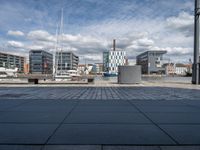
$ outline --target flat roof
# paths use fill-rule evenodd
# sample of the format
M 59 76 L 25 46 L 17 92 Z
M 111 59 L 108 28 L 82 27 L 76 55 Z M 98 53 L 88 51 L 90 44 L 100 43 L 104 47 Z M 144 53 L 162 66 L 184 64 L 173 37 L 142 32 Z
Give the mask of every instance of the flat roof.
M 148 50 L 150 51 L 146 51 L 138 55 L 137 57 L 150 53 L 164 54 L 168 53 L 167 52 L 166 50 Z
M 0 52 L 0 54 L 10 55 L 20 57 L 25 59 L 25 56 L 15 55 L 17 54 L 12 54 L 5 52 Z

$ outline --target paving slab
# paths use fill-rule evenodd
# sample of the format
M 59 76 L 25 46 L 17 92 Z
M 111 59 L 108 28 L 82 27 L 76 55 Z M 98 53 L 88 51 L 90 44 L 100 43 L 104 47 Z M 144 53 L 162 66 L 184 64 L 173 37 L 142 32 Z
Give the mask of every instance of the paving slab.
M 58 125 L 56 124 L 17 124 L 11 123 L 13 124 L 0 124 L 0 144 L 28 144 L 32 145 L 37 144 L 45 144 L 45 143 L 48 138 L 53 132 Z
M 103 146 L 103 150 L 161 150 L 159 146 Z
M 48 104 L 44 106 L 40 105 L 34 105 L 29 104 L 25 105 L 13 108 L 12 110 L 15 111 L 20 111 L 29 112 L 27 111 L 34 112 L 65 112 L 63 113 L 71 111 L 71 109 L 75 106 L 66 106 L 62 104 L 58 106 L 57 105 L 53 106 L 55 105 L 48 105 Z
M 120 113 L 116 112 L 110 113 L 99 112 L 89 113 L 76 113 L 72 112 L 67 118 L 64 123 L 73 123 L 71 124 L 83 123 L 83 124 L 85 123 L 90 124 L 88 123 L 95 124 L 93 123 L 99 124 L 97 123 L 107 124 L 111 123 L 116 124 L 130 123 L 147 124 L 151 124 L 151 123 L 145 116 L 140 113 Z
M 200 124 L 200 112 L 196 112 L 192 113 L 188 112 L 186 113 L 146 113 L 147 116 L 154 122 L 158 124 Z
M 163 113 L 161 112 L 166 113 L 172 113 L 176 112 L 183 113 L 188 113 L 195 112 L 199 113 L 200 111 L 200 109 L 194 107 L 186 106 L 137 106 L 137 108 L 138 108 L 143 112 L 152 112 Z
M 42 146 L 40 145 L 0 145 L 0 150 L 41 150 L 42 148 Z
M 200 146 L 160 146 L 160 149 L 163 150 L 200 150 Z
M 145 144 L 143 145 L 152 144 L 175 144 L 174 141 L 170 138 L 158 128 L 156 126 L 152 125 L 142 125 L 144 124 L 139 125 L 133 124 L 105 124 L 63 124 L 58 130 L 48 143 L 49 144 L 125 144 L 123 145 L 130 144 Z
M 155 99 L 157 100 L 153 99 L 155 100 L 128 100 L 135 105 L 144 106 L 187 106 L 187 104 L 182 102 L 184 101 L 182 100 L 163 100 Z
M 102 146 L 100 145 L 47 145 L 41 150 L 102 150 Z
M 190 144 L 194 145 L 196 144 L 200 144 L 200 127 L 199 123 L 198 125 L 183 125 L 185 124 L 178 125 L 172 124 L 174 125 L 158 125 L 163 129 L 175 139 L 180 143 L 178 144 L 186 144 L 184 145 Z
M 81 113 L 86 112 L 84 113 L 88 112 L 92 113 L 97 112 L 117 112 L 115 113 L 120 112 L 139 112 L 138 110 L 130 105 L 131 106 L 77 106 L 74 110 L 73 112 L 77 112 Z
M 42 147 L 48 149 L 85 149 L 89 148 L 113 149 L 139 149 L 144 150 L 148 148 L 153 149 L 157 149 L 161 145 L 200 145 L 200 118 L 200 102 L 199 100 L 200 94 L 199 90 L 190 89 L 154 87 L 73 87 L 39 87 L 15 88 L 0 88 L 0 149 L 6 148 L 6 146 L 11 145 L 6 149 L 32 149 L 42 148 L 40 146 L 48 141 L 48 145 Z M 162 147 L 159 149 L 167 149 L 171 148 L 178 149 L 198 149 L 198 147 Z M 65 122 L 61 121 L 66 117 Z M 74 144 L 84 144 L 82 145 L 72 145 Z M 148 145 L 158 145 L 152 147 Z M 27 145 L 31 147 L 22 147 Z M 144 145 L 140 147 L 135 145 Z
M 14 108 L 14 107 L 24 104 L 26 102 L 31 102 L 32 100 L 18 99 L 19 100 L 13 99 L 1 99 L 0 102 L 0 111 L 3 111 Z
M 82 100 L 79 102 L 79 106 L 130 106 L 130 103 L 126 100 L 119 100 L 108 99 L 104 100 Z
M 184 100 L 184 103 L 192 106 L 199 107 L 200 109 L 200 101 L 198 100 Z
M 32 112 L 28 111 L 29 112 L 19 111 L 8 111 L 0 113 L 0 123 L 58 123 L 62 122 L 65 117 L 68 113 L 69 112 L 35 112 L 37 111 Z

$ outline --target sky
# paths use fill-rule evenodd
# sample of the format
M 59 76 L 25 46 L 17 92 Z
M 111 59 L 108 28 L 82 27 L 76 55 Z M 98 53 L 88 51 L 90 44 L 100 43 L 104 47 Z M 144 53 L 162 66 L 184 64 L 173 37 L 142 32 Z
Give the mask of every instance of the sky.
M 80 63 L 86 62 L 89 63 L 97 63 L 102 62 L 102 52 L 105 51 L 110 50 L 112 46 L 112 40 L 116 39 L 117 48 L 125 50 L 130 63 L 134 63 L 137 55 L 148 50 L 167 50 L 166 60 L 170 62 L 188 63 L 193 54 L 193 26 L 194 0 L 0 0 L 0 51 L 21 55 L 27 57 L 30 49 L 42 49 L 55 54 L 56 41 L 57 37 L 56 35 L 59 25 L 61 17 L 61 9 L 63 9 L 64 22 L 63 25 L 63 39 L 62 44 L 64 50 L 73 52 L 80 57 Z

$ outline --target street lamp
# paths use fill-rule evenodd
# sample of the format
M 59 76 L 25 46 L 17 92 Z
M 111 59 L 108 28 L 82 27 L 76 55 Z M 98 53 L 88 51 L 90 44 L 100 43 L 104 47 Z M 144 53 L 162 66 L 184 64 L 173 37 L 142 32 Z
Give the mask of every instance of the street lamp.
M 192 83 L 194 84 L 198 84 L 200 83 L 199 78 L 199 24 L 200 8 L 200 0 L 195 0 L 195 4 L 194 17 L 194 61 L 193 66 L 192 79 Z

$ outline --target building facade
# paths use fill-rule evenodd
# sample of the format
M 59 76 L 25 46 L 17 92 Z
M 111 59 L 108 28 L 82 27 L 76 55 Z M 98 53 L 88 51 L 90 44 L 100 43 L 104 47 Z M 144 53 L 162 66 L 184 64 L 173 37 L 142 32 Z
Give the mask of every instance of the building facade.
M 176 67 L 174 63 L 166 63 L 165 65 L 164 63 L 165 70 L 165 74 L 168 75 L 175 75 L 176 73 Z
M 53 72 L 53 55 L 50 53 L 43 50 L 31 50 L 29 53 L 29 72 L 32 74 L 52 74 Z
M 167 51 L 147 51 L 141 54 L 136 57 L 136 61 L 137 65 L 141 65 L 142 67 L 142 73 L 145 74 L 154 74 L 152 73 L 160 74 L 164 74 L 165 72 L 165 67 L 163 66 L 164 62 L 163 55 L 167 53 Z
M 122 66 L 126 65 L 127 60 L 126 57 L 126 52 L 122 50 L 116 50 L 111 51 L 103 52 L 103 71 L 106 72 L 111 73 L 109 74 L 114 74 L 118 73 L 118 66 Z
M 56 52 L 56 56 L 55 61 L 58 73 L 60 71 L 74 70 L 77 70 L 78 68 L 79 61 L 79 57 L 74 54 L 73 52 L 68 52 L 64 51 L 62 52 Z
M 176 66 L 176 72 L 175 70 L 176 75 L 181 75 L 185 76 L 188 70 L 188 67 L 184 64 L 177 63 Z
M 29 73 L 29 68 L 30 70 L 29 63 L 25 63 L 24 66 L 24 73 L 27 74 Z
M 97 63 L 95 64 L 96 68 L 96 72 L 97 74 L 101 74 L 103 71 L 103 63 Z
M 26 59 L 25 61 L 25 57 L 20 56 L 6 53 L 0 52 L 0 67 L 2 67 L 8 69 L 13 69 L 17 68 L 19 73 L 24 73 L 24 66 Z

